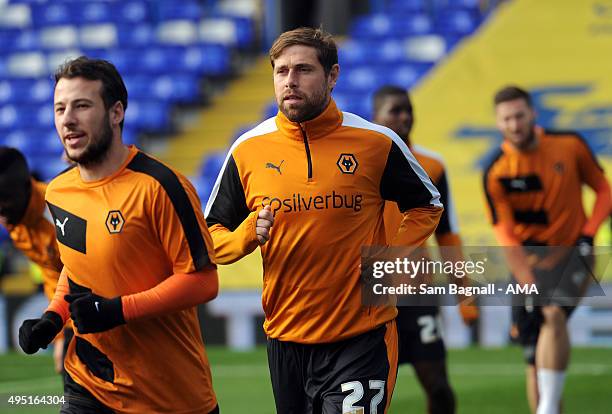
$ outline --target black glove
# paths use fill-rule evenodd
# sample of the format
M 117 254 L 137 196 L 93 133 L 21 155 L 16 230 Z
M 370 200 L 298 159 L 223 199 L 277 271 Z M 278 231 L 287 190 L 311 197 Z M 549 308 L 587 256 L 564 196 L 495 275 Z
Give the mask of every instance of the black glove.
M 25 320 L 19 330 L 19 344 L 25 353 L 29 354 L 33 354 L 42 348 L 45 349 L 62 329 L 64 324 L 61 317 L 56 313 L 51 311 L 47 311 L 38 319 L 33 319 Z
M 585 257 L 591 256 L 593 253 L 594 238 L 590 236 L 582 235 L 577 239 L 576 244 L 577 250 L 579 255 Z
M 105 298 L 90 292 L 65 295 L 65 300 L 70 303 L 69 308 L 72 320 L 79 333 L 83 334 L 101 332 L 108 330 L 125 323 L 122 306 L 121 296 L 110 299 Z

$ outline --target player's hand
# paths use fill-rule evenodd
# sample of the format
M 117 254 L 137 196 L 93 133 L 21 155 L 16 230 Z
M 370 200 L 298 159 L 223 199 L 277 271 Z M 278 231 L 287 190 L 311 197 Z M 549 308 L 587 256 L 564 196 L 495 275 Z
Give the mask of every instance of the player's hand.
M 72 320 L 79 333 L 83 334 L 101 332 L 108 330 L 125 323 L 122 306 L 121 296 L 110 299 L 88 292 L 65 295 L 65 300 L 70 304 L 69 308 Z
M 575 244 L 577 248 L 578 254 L 583 257 L 588 257 L 593 254 L 594 238 L 590 236 L 582 235 L 577 239 L 576 244 Z
M 259 211 L 257 220 L 256 225 L 256 233 L 259 244 L 262 245 L 266 243 L 270 238 L 270 229 L 274 222 L 274 218 L 270 205 L 266 205 L 263 209 Z
M 25 320 L 19 330 L 19 344 L 25 353 L 29 354 L 33 354 L 42 348 L 46 349 L 47 347 L 64 326 L 61 317 L 56 313 L 51 311 L 47 311 L 41 318 Z
M 478 305 L 465 303 L 459 303 L 459 310 L 464 323 L 468 326 L 472 325 L 478 320 L 479 316 L 479 310 L 477 306 Z

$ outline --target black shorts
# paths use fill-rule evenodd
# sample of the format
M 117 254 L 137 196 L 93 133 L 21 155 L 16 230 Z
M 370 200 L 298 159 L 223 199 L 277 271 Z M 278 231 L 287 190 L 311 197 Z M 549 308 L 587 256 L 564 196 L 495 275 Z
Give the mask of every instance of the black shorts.
M 524 358 L 527 364 L 535 365 L 535 351 L 543 319 L 542 306 L 535 306 L 532 308 L 521 307 L 512 307 L 512 322 L 516 325 L 518 332 L 518 342 L 523 348 Z M 560 306 L 564 312 L 568 321 L 576 307 L 573 306 Z
M 398 307 L 397 327 L 398 331 L 398 341 L 399 345 L 398 360 L 398 364 L 409 363 L 413 363 L 423 361 L 437 361 L 446 359 L 446 351 L 440 330 L 439 307 L 435 306 L 408 306 L 406 307 Z
M 333 343 L 319 344 L 304 344 L 268 339 L 267 347 L 270 372 L 277 414 L 293 414 L 306 413 L 313 414 L 360 413 L 367 414 L 371 413 L 370 406 L 376 406 L 378 413 L 385 413 L 391 399 L 397 373 L 397 334 L 394 320 L 383 326 L 349 339 Z
M 593 265 L 582 260 L 573 253 L 551 270 L 546 271 L 540 270 L 534 270 L 540 298 L 519 297 L 515 298 L 520 301 L 520 306 L 512 306 L 512 320 L 518 331 L 518 341 L 523 347 L 525 361 L 530 365 L 535 365 L 535 349 L 543 321 L 542 306 L 553 305 L 559 306 L 564 312 L 568 321 L 582 295 L 581 291 L 585 279 L 589 277 Z M 530 300 L 538 305 L 526 303 Z
M 64 373 L 64 394 L 65 400 L 59 414 L 112 414 L 113 412 L 110 408 L 106 406 L 99 401 L 87 390 L 79 384 L 75 382 L 67 372 Z

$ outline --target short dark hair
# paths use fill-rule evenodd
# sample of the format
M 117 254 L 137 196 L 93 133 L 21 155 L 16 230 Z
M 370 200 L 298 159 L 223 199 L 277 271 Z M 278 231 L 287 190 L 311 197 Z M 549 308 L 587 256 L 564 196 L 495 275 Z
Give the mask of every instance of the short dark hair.
M 20 151 L 14 148 L 4 146 L 0 146 L 0 178 L 9 182 L 14 183 L 14 185 L 29 185 L 30 181 L 30 173 L 26 159 Z
M 70 60 L 59 66 L 54 75 L 55 79 L 56 85 L 60 79 L 65 78 L 70 79 L 80 77 L 94 81 L 99 79 L 102 83 L 102 89 L 101 94 L 106 110 L 110 109 L 117 101 L 121 102 L 125 111 L 128 105 L 128 95 L 126 87 L 122 78 L 115 66 L 108 61 L 100 59 L 93 59 L 85 56 L 81 56 L 75 59 Z M 123 129 L 123 120 L 119 126 Z
M 373 107 L 374 115 L 376 115 L 382 106 L 386 98 L 390 96 L 407 96 L 408 100 L 412 109 L 412 103 L 408 91 L 405 89 L 395 85 L 384 85 L 375 91 L 372 98 L 373 102 Z
M 526 102 L 529 107 L 532 107 L 532 100 L 530 94 L 525 90 L 517 86 L 513 85 L 509 85 L 504 87 L 497 92 L 494 97 L 494 104 L 495 106 L 503 102 L 512 101 L 518 99 L 522 99 Z
M 333 66 L 338 63 L 338 56 L 337 47 L 332 35 L 319 28 L 302 27 L 282 33 L 275 41 L 270 49 L 269 54 L 271 64 L 274 69 L 274 62 L 288 46 L 301 45 L 312 47 L 316 49 L 318 58 L 326 74 L 329 74 Z

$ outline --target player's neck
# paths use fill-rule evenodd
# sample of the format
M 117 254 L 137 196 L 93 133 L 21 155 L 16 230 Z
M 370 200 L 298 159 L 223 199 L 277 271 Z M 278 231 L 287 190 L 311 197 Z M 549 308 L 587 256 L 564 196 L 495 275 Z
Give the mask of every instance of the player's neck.
M 522 145 L 517 145 L 509 141 L 511 146 L 516 150 L 522 152 L 529 152 L 535 150 L 538 146 L 539 140 L 536 134 L 534 133 L 523 143 L 520 144 Z
M 99 163 L 91 165 L 84 165 L 78 164 L 79 171 L 82 181 L 87 182 L 91 182 L 101 180 L 111 175 L 117 171 L 125 161 L 129 154 L 129 149 L 122 142 L 120 138 L 113 138 L 113 142 L 104 159 Z

